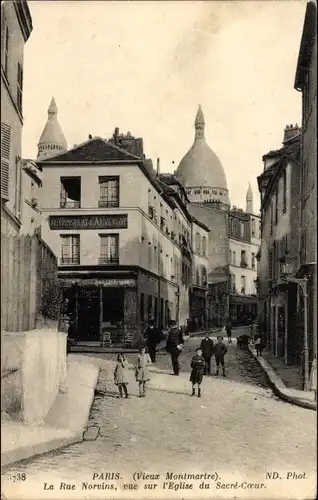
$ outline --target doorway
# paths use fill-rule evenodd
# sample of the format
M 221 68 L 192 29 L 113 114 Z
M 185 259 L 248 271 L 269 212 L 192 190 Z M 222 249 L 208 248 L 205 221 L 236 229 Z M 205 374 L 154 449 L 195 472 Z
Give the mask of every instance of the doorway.
M 88 341 L 95 342 L 100 340 L 100 295 L 99 288 L 95 286 L 90 286 L 92 287 L 79 288 L 79 292 L 77 304 L 77 312 L 78 336 L 80 341 Z

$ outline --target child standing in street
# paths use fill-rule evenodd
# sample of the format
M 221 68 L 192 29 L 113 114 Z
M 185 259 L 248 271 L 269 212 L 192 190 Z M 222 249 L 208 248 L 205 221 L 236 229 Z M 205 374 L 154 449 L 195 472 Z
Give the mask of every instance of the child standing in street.
M 202 349 L 197 347 L 196 351 L 196 355 L 192 357 L 191 366 L 192 370 L 190 376 L 190 381 L 192 384 L 192 396 L 196 395 L 195 394 L 195 385 L 199 386 L 198 387 L 198 392 L 197 396 L 201 398 L 201 384 L 203 379 L 205 367 L 205 360 L 202 355 Z
M 114 376 L 114 383 L 118 386 L 119 394 L 122 399 L 123 395 L 123 391 L 125 395 L 125 398 L 128 398 L 128 393 L 127 386 L 128 384 L 126 375 L 126 371 L 128 366 L 128 362 L 126 360 L 125 356 L 121 354 L 120 353 L 117 357 L 117 362 L 115 367 Z
M 151 359 L 149 355 L 146 351 L 146 347 L 140 347 L 140 353 L 137 358 L 135 366 L 135 373 L 136 379 L 139 383 L 139 397 L 146 397 L 146 382 L 150 380 L 150 376 L 149 367 L 151 364 Z
M 227 348 L 223 342 L 223 338 L 222 336 L 218 336 L 217 338 L 217 342 L 215 346 L 215 351 L 216 371 L 216 375 L 219 375 L 219 366 L 221 363 L 223 375 L 224 378 L 226 376 L 225 371 L 224 357 L 227 352 Z

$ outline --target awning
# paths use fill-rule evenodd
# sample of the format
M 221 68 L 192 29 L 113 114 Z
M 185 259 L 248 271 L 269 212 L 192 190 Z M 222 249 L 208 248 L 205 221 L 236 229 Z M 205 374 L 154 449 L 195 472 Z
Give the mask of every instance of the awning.
M 230 294 L 229 298 L 230 304 L 257 304 L 257 297 L 255 296 L 250 296 L 236 295 L 232 295 Z

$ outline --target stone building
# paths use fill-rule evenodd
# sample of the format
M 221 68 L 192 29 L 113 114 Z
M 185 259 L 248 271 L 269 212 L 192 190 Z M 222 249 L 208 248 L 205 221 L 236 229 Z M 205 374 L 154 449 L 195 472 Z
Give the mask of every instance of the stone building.
M 264 334 L 265 343 L 272 353 L 287 363 L 298 363 L 301 350 L 301 339 L 299 335 L 299 320 L 297 312 L 297 285 L 293 283 L 287 283 L 283 272 L 285 262 L 290 261 L 295 274 L 299 257 L 298 252 L 299 243 L 300 183 L 300 156 L 301 142 L 300 129 L 291 125 L 286 127 L 284 134 L 283 148 L 275 151 L 271 151 L 263 156 L 264 171 L 258 178 L 258 182 L 261 199 L 261 244 L 258 256 L 259 261 L 258 284 L 258 296 L 259 300 L 258 311 L 259 320 Z
M 80 340 L 99 342 L 105 332 L 111 332 L 111 343 L 123 343 L 129 332 L 133 334 L 152 317 L 161 326 L 166 327 L 171 318 L 185 326 L 190 315 L 189 294 L 198 288 L 206 297 L 207 281 L 208 248 L 202 243 L 208 239 L 208 228 L 189 212 L 187 195 L 179 181 L 172 176 L 160 176 L 144 154 L 142 140 L 129 134 L 124 136 L 116 129 L 111 140 L 94 137 L 68 151 L 44 158 L 40 154 L 37 163 L 43 173 L 43 186 L 41 194 L 41 205 L 44 221 L 42 229 L 42 236 L 59 258 L 59 278 L 74 315 Z M 201 251 L 193 249 L 193 234 L 199 234 L 202 244 Z M 197 314 L 204 317 L 206 304 L 204 300 Z M 60 134 L 61 141 L 55 149 L 64 148 L 64 136 Z M 54 140 L 58 137 L 54 125 L 50 130 Z M 46 135 L 46 144 L 49 151 L 50 137 Z M 200 277 L 193 283 L 193 277 L 198 271 Z
M 26 1 L 1 2 L 1 228 L 3 233 L 14 235 L 19 233 L 22 223 L 23 211 L 28 209 L 24 202 L 22 191 L 23 178 L 24 174 L 22 163 L 21 141 L 23 122 L 23 83 L 24 61 L 24 47 L 33 29 L 31 15 Z
M 260 244 L 260 216 L 256 215 L 254 211 L 252 190 L 249 184 L 246 196 L 246 211 L 233 207 L 229 213 L 229 317 L 232 324 L 246 324 L 256 319 L 257 315 L 257 295 L 256 290 L 257 268 L 257 255 Z
M 295 277 L 300 278 L 307 277 L 308 308 L 307 313 L 309 356 L 311 362 L 313 352 L 317 352 L 317 5 L 316 1 L 309 1 L 307 5 L 300 47 L 295 80 L 295 89 L 302 93 L 302 146 L 300 182 L 301 186 L 300 197 L 300 232 L 299 265 Z M 299 294 L 300 310 L 302 317 L 301 326 L 303 332 L 304 324 L 304 308 L 303 293 Z
M 204 222 L 210 229 L 208 246 L 209 250 L 208 281 L 209 290 L 207 307 L 208 311 L 208 321 L 210 325 L 219 325 L 230 319 L 234 322 L 247 322 L 256 316 L 256 296 L 254 282 L 257 278 L 255 261 L 259 243 L 259 216 L 253 213 L 253 203 L 251 187 L 248 188 L 246 212 L 235 207 L 230 210 L 230 201 L 225 172 L 220 160 L 207 144 L 205 138 L 205 121 L 201 105 L 195 119 L 195 135 L 193 145 L 181 161 L 175 173 L 180 182 L 184 184 L 191 204 L 189 209 L 191 213 Z M 242 273 L 241 263 L 243 263 L 244 273 Z

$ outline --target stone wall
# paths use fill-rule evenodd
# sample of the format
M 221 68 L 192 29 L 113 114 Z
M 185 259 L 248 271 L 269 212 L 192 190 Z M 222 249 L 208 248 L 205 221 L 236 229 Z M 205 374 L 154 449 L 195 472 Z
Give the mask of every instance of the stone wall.
M 66 391 L 66 335 L 63 333 L 53 330 L 33 330 L 26 332 L 2 332 L 1 337 L 1 404 L 2 412 L 9 414 L 11 418 L 23 420 L 25 423 L 37 425 L 43 422 L 59 391 Z

